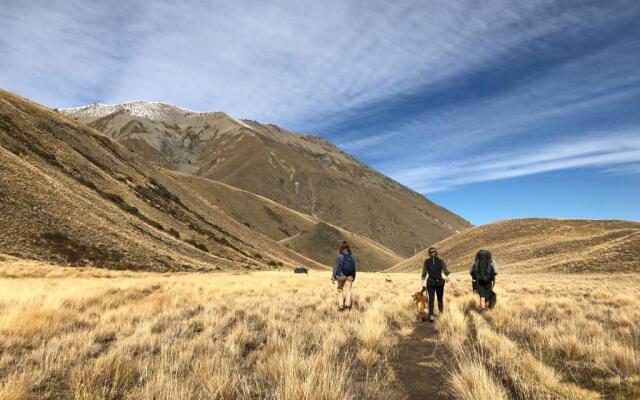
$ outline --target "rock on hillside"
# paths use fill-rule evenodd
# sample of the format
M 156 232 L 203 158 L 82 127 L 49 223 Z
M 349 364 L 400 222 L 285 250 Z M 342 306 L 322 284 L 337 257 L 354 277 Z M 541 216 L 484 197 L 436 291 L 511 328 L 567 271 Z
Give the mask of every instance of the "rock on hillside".
M 319 137 L 298 135 L 275 126 L 247 120 L 240 121 L 220 112 L 198 113 L 161 103 L 134 102 L 111 106 L 98 104 L 61 111 L 99 130 L 141 156 L 166 168 L 219 181 L 273 200 L 287 207 L 372 239 L 403 256 L 413 255 L 416 247 L 443 239 L 469 226 L 468 222 L 389 178 L 368 167 Z
M 270 268 L 275 266 L 303 264 L 321 268 L 318 264 L 250 229 L 193 194 L 175 179 L 102 134 L 82 124 L 13 94 L 0 90 L 0 224 L 4 232 L 0 237 L 0 252 L 26 258 L 42 259 L 74 265 L 90 264 L 103 267 L 161 270 L 232 268 Z
M 548 270 L 566 272 L 640 272 L 640 223 L 626 221 L 551 219 L 514 219 L 484 225 L 468 229 L 435 244 L 441 256 L 445 259 L 452 270 L 461 271 L 468 269 L 477 251 L 483 247 L 491 250 L 499 266 L 512 271 L 531 271 Z M 391 271 L 416 271 L 421 269 L 427 251 L 422 252 L 394 266 Z

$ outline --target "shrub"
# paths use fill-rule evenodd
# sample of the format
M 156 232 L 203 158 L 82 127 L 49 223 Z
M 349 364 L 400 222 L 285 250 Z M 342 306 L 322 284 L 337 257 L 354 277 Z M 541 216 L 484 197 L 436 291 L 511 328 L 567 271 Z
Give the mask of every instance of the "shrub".
M 187 239 L 185 241 L 193 246 L 198 249 L 202 251 L 207 252 L 209 251 L 207 247 L 205 245 L 198 242 L 194 239 Z

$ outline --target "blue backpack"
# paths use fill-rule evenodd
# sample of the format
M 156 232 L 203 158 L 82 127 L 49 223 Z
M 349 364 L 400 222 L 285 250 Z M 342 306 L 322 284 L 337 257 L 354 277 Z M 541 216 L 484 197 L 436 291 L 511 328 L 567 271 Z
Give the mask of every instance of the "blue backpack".
M 340 268 L 342 273 L 346 276 L 352 276 L 355 274 L 356 270 L 355 262 L 351 254 L 342 254 L 343 257 Z

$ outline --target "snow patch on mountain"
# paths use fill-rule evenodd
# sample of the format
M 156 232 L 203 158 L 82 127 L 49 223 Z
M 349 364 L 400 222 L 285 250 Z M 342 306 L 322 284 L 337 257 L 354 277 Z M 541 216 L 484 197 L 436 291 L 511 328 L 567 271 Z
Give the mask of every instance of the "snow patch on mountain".
M 100 103 L 95 103 L 85 106 L 61 109 L 62 112 L 77 118 L 84 118 L 97 119 L 122 110 L 132 116 L 154 120 L 161 120 L 172 114 L 177 114 L 183 117 L 195 117 L 210 114 L 220 114 L 217 112 L 195 112 L 191 110 L 166 103 L 140 100 L 111 105 Z M 245 126 L 247 125 L 236 120 L 240 124 Z

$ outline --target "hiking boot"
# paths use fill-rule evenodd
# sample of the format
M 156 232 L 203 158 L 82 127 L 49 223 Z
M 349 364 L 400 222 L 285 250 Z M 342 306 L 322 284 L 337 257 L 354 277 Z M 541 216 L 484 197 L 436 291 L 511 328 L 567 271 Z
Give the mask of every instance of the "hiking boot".
M 351 311 L 352 307 L 351 305 L 347 305 L 349 306 L 345 306 L 345 308 L 347 311 Z
M 342 312 L 346 309 L 345 306 L 339 306 L 338 311 L 341 312 Z
M 434 315 L 429 315 L 429 322 L 434 322 L 435 320 L 435 319 Z

